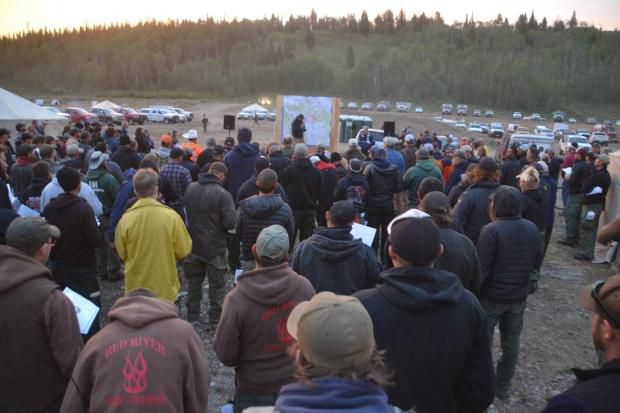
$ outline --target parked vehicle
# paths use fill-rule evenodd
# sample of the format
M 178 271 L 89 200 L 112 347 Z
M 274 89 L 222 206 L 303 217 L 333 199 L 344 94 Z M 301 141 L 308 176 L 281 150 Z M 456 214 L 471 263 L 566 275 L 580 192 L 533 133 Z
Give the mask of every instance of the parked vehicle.
M 568 135 L 560 139 L 560 155 L 561 155 L 567 152 L 569 147 L 574 143 L 577 143 L 578 149 L 585 148 L 589 151 L 591 151 L 592 147 L 587 138 L 580 135 Z
M 237 119 L 240 120 L 250 120 L 253 115 L 248 112 L 242 112 L 244 111 L 237 113 Z
M 479 124 L 483 134 L 488 134 L 489 132 L 489 124 L 485 123 L 481 123 Z
M 153 122 L 174 123 L 178 123 L 181 115 L 175 112 L 171 112 L 165 109 L 151 108 L 141 108 L 140 113 L 146 116 L 149 121 Z
M 75 123 L 82 122 L 86 122 L 90 123 L 98 121 L 98 117 L 91 113 L 80 107 L 67 107 L 64 112 L 70 115 L 70 121 Z
M 494 117 L 495 115 L 493 110 L 487 110 L 485 113 L 485 117 Z
M 481 109 L 474 109 L 472 113 L 472 116 L 477 117 L 481 117 L 482 115 L 482 113 Z
M 491 123 L 488 134 L 489 137 L 501 139 L 504 136 L 505 132 L 501 123 L 497 123 L 493 122 L 495 123 Z
M 555 111 L 554 113 L 553 111 L 552 117 L 554 122 L 564 122 L 566 118 L 566 113 L 565 113 L 561 111 Z
M 376 107 L 376 110 L 380 112 L 385 112 L 389 111 L 389 103 L 384 101 L 382 101 L 378 103 Z
M 267 120 L 271 121 L 275 121 L 276 120 L 276 116 L 277 116 L 275 112 L 269 112 L 267 115 Z
M 396 104 L 396 108 L 398 112 L 410 112 L 411 110 L 411 103 L 405 102 L 397 102 Z
M 584 137 L 589 139 L 591 132 L 589 130 L 585 129 L 578 129 L 577 132 L 578 135 L 584 136 Z
M 44 106 L 43 108 L 55 114 L 63 117 L 67 119 L 68 120 L 70 120 L 71 116 L 67 113 L 65 113 L 59 110 L 58 108 L 50 106 Z
M 531 115 L 524 118 L 524 120 L 540 121 L 544 121 L 544 118 L 538 113 L 532 113 Z
M 444 103 L 441 108 L 441 111 L 442 115 L 452 115 L 453 105 L 448 103 Z
M 375 142 L 379 142 L 383 143 L 383 140 L 385 136 L 384 130 L 382 129 L 369 129 L 369 136 L 373 138 Z M 359 140 L 360 135 L 364 129 L 360 129 L 357 133 L 355 139 Z
M 464 104 L 461 104 L 457 105 L 457 115 L 462 116 L 466 116 L 468 111 L 468 106 Z
M 90 109 L 90 112 L 97 116 L 99 121 L 104 123 L 111 122 L 115 124 L 120 125 L 124 119 L 124 115 L 113 110 L 108 108 L 100 108 L 94 107 Z
M 528 128 L 526 127 L 522 127 L 520 126 L 516 128 L 514 133 L 517 134 L 529 134 L 530 132 Z
M 187 121 L 192 121 L 193 119 L 193 112 L 187 111 L 181 108 L 173 108 L 174 111 L 185 116 Z
M 597 119 L 594 117 L 589 117 L 586 119 L 586 123 L 588 124 L 592 124 L 592 125 L 597 123 Z
M 511 134 L 513 135 L 506 134 L 502 141 L 498 146 L 496 150 L 496 159 L 499 160 L 503 159 L 508 150 L 513 144 L 518 145 L 526 144 L 527 146 L 535 145 L 541 152 L 547 149 L 553 149 L 554 143 L 554 138 L 533 134 Z
M 568 119 L 568 123 L 575 124 L 573 123 L 577 123 L 577 122 L 576 118 L 572 117 L 571 117 L 569 118 Z
M 595 125 L 592 131 L 603 132 L 608 136 L 610 144 L 611 143 L 618 143 L 616 131 L 611 122 L 607 123 L 606 123 Z
M 374 106 L 373 103 L 369 102 L 366 102 L 361 105 L 361 110 L 371 111 L 372 110 Z
M 128 123 L 133 124 L 138 124 L 143 125 L 147 119 L 146 115 L 139 113 L 132 108 L 124 107 L 119 108 L 119 113 L 123 114 L 124 118 Z
M 601 131 L 597 132 L 593 132 L 590 136 L 588 141 L 592 144 L 597 143 L 603 146 L 608 146 L 609 142 L 609 138 L 607 134 L 604 132 L 599 132 Z
M 512 118 L 515 119 L 522 119 L 522 113 L 520 112 L 515 112 L 512 114 Z
M 454 125 L 455 128 L 467 130 L 468 129 L 466 123 L 463 121 L 456 121 Z
M 468 130 L 469 132 L 482 133 L 483 131 L 479 123 L 470 123 L 469 126 Z
M 555 135 L 552 130 L 547 127 L 543 125 L 539 125 L 534 128 L 534 132 L 535 134 L 547 136 L 554 137 Z
M 415 109 L 415 113 L 423 113 L 424 111 L 423 107 L 419 106 L 418 105 Z
M 164 110 L 171 113 L 175 115 L 177 115 L 179 123 L 180 122 L 186 122 L 188 119 L 186 115 L 177 110 L 173 107 L 172 106 L 160 105 L 152 105 L 148 107 L 154 109 L 159 109 Z
M 349 102 L 347 106 L 348 109 L 351 110 L 357 110 L 358 108 L 358 106 L 356 102 Z

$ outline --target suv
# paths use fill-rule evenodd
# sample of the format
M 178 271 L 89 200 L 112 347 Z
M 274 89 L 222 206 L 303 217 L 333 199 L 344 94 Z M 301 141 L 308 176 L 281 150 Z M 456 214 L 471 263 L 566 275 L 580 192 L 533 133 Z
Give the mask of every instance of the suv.
M 188 119 L 186 115 L 179 110 L 176 109 L 171 106 L 157 105 L 152 105 L 148 107 L 151 109 L 161 109 L 165 111 L 169 112 L 178 116 L 178 121 L 185 123 Z
M 458 105 L 457 106 L 457 115 L 459 116 L 463 116 L 467 115 L 468 110 L 468 106 L 464 104 L 460 104 Z
M 80 107 L 68 107 L 65 109 L 65 113 L 70 114 L 70 121 L 75 123 L 82 122 L 95 122 L 99 119 L 97 116 L 91 113 Z
M 396 104 L 396 108 L 398 112 L 410 112 L 411 110 L 411 103 L 405 102 L 397 102 Z
M 586 123 L 589 124 L 595 124 L 597 123 L 597 119 L 594 117 L 589 117 L 586 119 Z
M 141 114 L 145 115 L 148 120 L 152 122 L 174 123 L 178 123 L 180 118 L 178 113 L 169 111 L 165 109 L 153 108 L 142 108 L 140 111 Z
M 373 109 L 373 104 L 370 102 L 366 102 L 361 105 L 361 110 L 364 110 L 369 111 Z
M 609 123 L 605 123 L 597 125 L 596 125 L 593 130 L 603 132 L 607 134 L 610 143 L 616 143 L 618 142 L 615 128 Z
M 486 117 L 494 117 L 495 115 L 493 110 L 487 110 L 484 115 Z
M 489 137 L 501 139 L 504 136 L 505 132 L 501 123 L 492 122 L 490 126 L 488 134 Z
M 131 124 L 138 124 L 143 125 L 147 118 L 144 114 L 139 113 L 132 108 L 124 107 L 119 108 L 119 113 L 123 114 L 126 121 Z
M 349 102 L 347 106 L 348 109 L 351 110 L 357 110 L 358 108 L 358 106 L 356 102 Z
M 450 115 L 452 114 L 453 106 L 454 105 L 446 103 L 442 105 L 441 110 L 442 115 Z
M 97 116 L 99 121 L 104 123 L 111 122 L 115 124 L 120 125 L 124 119 L 124 115 L 113 110 L 108 108 L 103 108 L 91 107 L 90 112 Z
M 586 138 L 580 135 L 568 135 L 560 139 L 559 147 L 560 145 L 560 155 L 564 154 L 564 153 L 568 152 L 568 148 L 574 143 L 578 144 L 578 149 L 583 148 L 588 149 L 586 150 L 591 151 L 592 147 Z
M 193 119 L 193 112 L 190 112 L 185 110 L 181 108 L 173 108 L 173 110 L 182 115 L 184 115 L 187 121 L 192 121 Z
M 598 143 L 603 146 L 608 146 L 609 142 L 609 138 L 607 134 L 604 132 L 593 132 L 590 136 L 589 141 L 591 144 Z
M 552 117 L 554 122 L 564 122 L 566 118 L 566 114 L 564 112 L 560 111 L 555 111 L 554 113 L 553 111 Z
M 389 109 L 389 105 L 387 102 L 383 101 L 382 101 L 378 103 L 376 107 L 376 110 L 382 112 L 387 112 Z
M 512 114 L 512 118 L 515 119 L 522 119 L 522 113 L 520 112 L 515 112 Z
M 482 115 L 482 113 L 481 109 L 474 109 L 472 113 L 472 116 L 477 117 L 481 117 Z

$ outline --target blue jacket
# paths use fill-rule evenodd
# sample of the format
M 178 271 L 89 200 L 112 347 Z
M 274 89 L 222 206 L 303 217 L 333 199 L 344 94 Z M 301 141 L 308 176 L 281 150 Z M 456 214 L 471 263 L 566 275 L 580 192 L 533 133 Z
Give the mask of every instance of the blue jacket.
M 461 175 L 465 173 L 468 166 L 470 162 L 464 161 L 455 165 L 446 185 L 446 193 L 449 193 L 453 187 L 457 186 L 461 180 Z
M 384 151 L 386 151 L 387 158 L 391 164 L 395 165 L 398 169 L 401 176 L 404 174 L 405 170 L 405 163 L 403 155 L 398 150 L 390 148 L 388 148 Z
M 136 172 L 132 167 L 123 172 L 126 179 L 119 189 L 114 203 L 112 209 L 110 219 L 110 225 L 107 232 L 107 236 L 108 240 L 114 240 L 114 236 L 116 227 L 125 210 L 128 200 L 132 198 L 134 195 L 132 179 Z
M 459 228 L 463 229 L 464 234 L 470 238 L 472 242 L 477 243 L 480 231 L 484 225 L 490 223 L 491 219 L 489 213 L 489 198 L 496 190 L 499 186 L 498 182 L 486 181 L 482 181 L 468 188 L 460 197 L 453 211 L 453 216 Z
M 494 303 L 503 304 L 511 304 L 523 302 L 527 299 L 530 275 L 533 270 L 539 268 L 542 262 L 542 250 L 540 233 L 536 225 L 521 216 L 522 195 L 516 188 L 508 186 L 501 186 L 496 192 L 494 200 L 497 220 L 485 226 L 481 231 L 477 246 L 483 282 L 479 295 L 480 299 Z
M 418 412 L 440 412 L 445 413 L 468 412 L 482 412 L 492 403 L 494 396 L 494 374 L 487 317 L 475 296 L 464 289 L 461 282 L 454 273 L 425 267 L 413 266 L 402 268 L 393 268 L 381 273 L 383 283 L 373 289 L 361 291 L 355 294 L 367 310 L 373 322 L 375 339 L 379 350 L 385 350 L 386 364 L 395 371 L 393 385 L 386 388 L 390 403 L 404 410 L 415 407 Z
M 256 160 L 260 155 L 257 147 L 249 143 L 241 142 L 240 144 L 227 154 L 224 159 L 225 163 L 228 168 L 228 186 L 227 188 L 232 195 L 233 199 L 237 199 L 237 195 L 242 184 L 254 174 L 254 165 Z
M 328 377 L 313 379 L 313 386 L 301 383 L 295 383 L 283 386 L 281 389 L 275 405 L 278 412 L 285 413 L 339 412 L 348 413 L 394 413 L 394 408 L 388 404 L 387 397 L 383 389 L 376 384 L 365 382 L 358 382 L 342 378 Z
M 120 145 L 119 140 L 114 137 L 109 136 L 105 135 L 107 136 L 104 136 L 104 141 L 106 144 L 110 149 L 110 154 L 112 154 L 116 152 Z

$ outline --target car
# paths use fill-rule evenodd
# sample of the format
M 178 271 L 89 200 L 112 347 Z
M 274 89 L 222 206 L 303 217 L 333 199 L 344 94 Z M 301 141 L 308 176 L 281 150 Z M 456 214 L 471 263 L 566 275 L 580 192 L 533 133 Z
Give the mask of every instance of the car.
M 441 114 L 444 115 L 452 115 L 453 105 L 448 103 L 444 103 L 441 108 Z
M 568 118 L 568 123 L 574 124 L 578 122 L 577 121 L 576 118 L 572 117 Z
M 574 143 L 577 143 L 578 149 L 585 148 L 589 151 L 591 151 L 592 147 L 587 138 L 580 135 L 567 135 L 560 140 L 560 155 L 561 155 L 567 152 L 569 147 Z
M 597 123 L 597 119 L 594 117 L 589 117 L 587 118 L 585 123 L 590 124 L 595 124 Z
M 415 113 L 423 113 L 424 111 L 423 107 L 419 106 L 418 105 L 415 109 Z
M 181 115 L 175 112 L 171 112 L 165 109 L 148 107 L 150 108 L 141 108 L 140 113 L 146 116 L 147 119 L 152 122 L 174 123 L 178 123 Z
M 472 112 L 472 116 L 477 117 L 481 117 L 482 115 L 482 113 L 481 109 L 474 109 Z
M 251 119 L 253 115 L 248 112 L 246 112 L 242 111 L 237 114 L 237 119 L 240 120 L 247 120 Z
M 124 119 L 124 115 L 113 110 L 108 108 L 100 108 L 94 107 L 90 109 L 90 112 L 97 116 L 99 121 L 105 123 L 111 122 L 115 124 L 120 125 Z
M 347 106 L 347 109 L 352 110 L 357 110 L 358 108 L 358 104 L 355 102 L 349 102 Z
M 481 128 L 479 123 L 473 123 L 473 122 L 469 124 L 468 132 L 482 133 L 483 132 L 482 128 Z
M 610 143 L 617 143 L 617 136 L 615 128 L 609 123 L 605 123 L 595 125 L 593 129 L 593 131 L 598 132 L 604 132 L 608 137 Z
M 275 121 L 277 116 L 275 112 L 269 112 L 267 115 L 266 119 L 270 121 Z
M 70 114 L 70 121 L 76 123 L 81 122 L 85 122 L 90 123 L 98 121 L 98 117 L 94 114 L 91 113 L 80 107 L 68 107 L 65 109 L 65 113 Z
M 443 117 L 439 116 L 436 116 L 432 118 L 437 122 L 438 122 L 442 123 L 443 121 Z
M 192 121 L 193 119 L 193 112 L 190 112 L 185 110 L 181 108 L 173 108 L 173 110 L 180 114 L 184 115 L 186 117 L 187 121 Z
M 528 128 L 527 127 L 523 127 L 519 126 L 515 129 L 514 133 L 517 134 L 529 134 L 530 132 Z
M 513 112 L 512 117 L 514 119 L 522 119 L 522 113 L 520 112 Z
M 524 144 L 528 146 L 535 145 L 539 150 L 541 152 L 548 149 L 553 149 L 555 143 L 554 138 L 533 134 L 506 134 L 501 142 L 497 147 L 495 154 L 497 160 L 501 160 L 513 145 L 520 145 Z
M 389 109 L 389 105 L 387 102 L 383 101 L 382 101 L 378 103 L 376 107 L 376 110 L 382 112 L 387 112 Z
M 43 108 L 53 113 L 54 114 L 61 116 L 68 120 L 70 120 L 71 116 L 67 113 L 65 113 L 59 110 L 58 108 L 50 106 L 44 106 Z
M 537 125 L 534 129 L 534 133 L 537 134 L 541 135 L 550 134 L 553 136 L 553 131 L 547 127 L 543 125 Z
M 609 142 L 609 136 L 604 132 L 593 132 L 590 136 L 588 141 L 592 144 L 597 143 L 603 146 L 608 146 Z
M 591 133 L 589 130 L 585 129 L 578 129 L 576 133 L 577 134 L 585 137 L 588 138 L 590 137 Z
M 456 121 L 454 125 L 455 128 L 467 130 L 468 129 L 466 123 L 463 121 Z
M 545 120 L 544 119 L 539 113 L 532 113 L 532 114 L 524 118 L 524 120 L 541 121 Z
M 552 118 L 554 122 L 564 122 L 566 118 L 566 113 L 565 113 L 561 111 L 556 111 L 552 113 Z
M 468 115 L 467 114 L 468 110 L 468 106 L 464 104 L 458 104 L 457 107 L 457 115 L 462 116 Z
M 489 130 L 489 124 L 485 123 L 481 123 L 479 124 L 483 134 L 488 134 Z
M 501 139 L 504 136 L 505 132 L 501 123 L 497 123 L 493 122 L 495 123 L 491 123 L 488 133 L 489 137 Z
M 128 107 L 122 107 L 117 111 L 124 115 L 124 120 L 131 124 L 138 124 L 143 125 L 147 119 L 146 115 L 139 113 L 133 109 Z
M 369 129 L 369 136 L 373 138 L 375 142 L 379 142 L 383 143 L 383 140 L 385 136 L 384 130 L 382 129 Z M 357 133 L 355 139 L 358 140 L 363 130 L 364 129 L 360 129 Z
M 397 112 L 410 112 L 411 110 L 411 103 L 405 102 L 396 102 L 396 106 Z
M 495 115 L 493 110 L 488 110 L 486 111 L 484 116 L 487 117 L 494 117 L 494 115 Z
M 181 122 L 183 123 L 187 121 L 188 120 L 187 116 L 183 113 L 175 109 L 174 107 L 166 105 L 152 105 L 148 108 L 159 109 L 172 113 L 172 114 L 177 116 L 177 122 Z
M 374 104 L 370 102 L 366 102 L 362 104 L 360 108 L 362 110 L 366 110 L 368 111 L 373 110 Z

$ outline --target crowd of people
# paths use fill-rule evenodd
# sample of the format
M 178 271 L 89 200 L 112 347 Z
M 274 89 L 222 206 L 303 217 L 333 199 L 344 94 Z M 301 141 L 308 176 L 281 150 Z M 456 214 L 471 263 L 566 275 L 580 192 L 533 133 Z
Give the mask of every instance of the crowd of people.
M 566 228 L 561 244 L 576 248 L 575 259 L 593 261 L 596 240 L 605 243 L 620 238 L 620 216 L 596 233 L 610 183 L 608 156 L 572 147 L 563 159 L 534 146 L 514 145 L 493 159 L 482 141 L 439 137 L 426 131 L 414 136 L 410 129 L 376 143 L 364 133 L 341 153 L 303 144 L 303 116 L 293 136 L 261 147 L 246 127 L 220 145 L 211 137 L 202 148 L 197 130 L 161 135 L 158 148 L 142 126 L 130 138 L 128 126 L 75 125 L 57 138 L 46 136 L 43 129 L 18 124 L 16 136 L 0 128 L 0 244 L 0 302 L 0 324 L 8 337 L 0 345 L 5 363 L 0 372 L 0 412 L 165 411 L 205 412 L 210 388 L 205 350 L 195 328 L 214 334 L 213 352 L 222 363 L 235 368 L 234 412 L 397 412 L 485 412 L 496 398 L 508 401 L 519 356 L 519 344 L 528 295 L 535 293 L 556 217 L 556 193 L 561 192 Z M 544 412 L 613 412 L 618 402 L 615 389 L 620 380 L 620 276 L 613 276 L 585 291 L 580 302 L 593 313 L 593 340 L 604 361 L 599 369 L 575 371 L 579 384 L 550 401 Z M 100 281 L 122 282 L 125 293 L 110 309 L 84 331 L 72 303 L 60 292 L 66 287 L 101 307 Z M 369 246 L 350 233 L 356 223 L 377 229 Z M 491 348 L 496 326 L 500 336 L 500 357 L 494 364 Z M 186 321 L 179 317 L 183 284 L 187 284 Z

